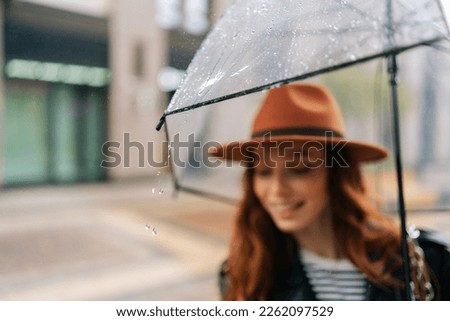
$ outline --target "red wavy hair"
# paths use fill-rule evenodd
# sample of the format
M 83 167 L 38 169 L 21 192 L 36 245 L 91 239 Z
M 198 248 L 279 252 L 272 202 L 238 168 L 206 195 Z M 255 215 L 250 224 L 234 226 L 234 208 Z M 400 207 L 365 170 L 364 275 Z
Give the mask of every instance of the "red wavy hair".
M 377 285 L 389 287 L 402 287 L 402 283 L 394 277 L 394 273 L 401 265 L 401 258 L 399 254 L 400 235 L 399 228 L 391 219 L 381 213 L 373 203 L 366 190 L 359 164 L 352 160 L 351 154 L 347 151 L 341 151 L 349 167 L 329 167 L 328 184 L 330 203 L 333 213 L 332 223 L 334 228 L 336 241 L 339 243 L 344 255 L 371 281 Z M 289 273 L 296 251 L 297 245 L 293 237 L 280 231 L 260 203 L 253 190 L 253 171 L 250 167 L 244 175 L 244 194 L 237 213 L 226 269 L 228 280 L 228 287 L 222 298 L 226 300 L 265 300 L 270 299 L 280 283 L 278 278 Z

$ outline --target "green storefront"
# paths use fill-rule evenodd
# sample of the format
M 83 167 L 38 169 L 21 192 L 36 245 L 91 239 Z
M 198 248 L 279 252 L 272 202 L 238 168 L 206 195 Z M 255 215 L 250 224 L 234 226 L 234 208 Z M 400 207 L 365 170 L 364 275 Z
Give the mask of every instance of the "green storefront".
M 105 102 L 106 90 L 102 88 L 92 88 L 88 87 L 62 84 L 55 84 L 28 80 L 6 79 L 5 84 L 5 100 L 3 120 L 3 180 L 5 186 L 38 183 L 92 181 L 104 179 L 104 169 L 99 166 L 101 159 L 101 146 L 104 142 L 106 109 Z
M 90 38 L 85 35 L 78 35 L 75 27 L 72 32 L 49 28 L 45 24 L 51 22 L 52 11 L 48 18 L 39 16 L 33 24 L 19 20 L 20 14 L 5 16 L 4 97 L 4 104 L 1 129 L 2 143 L 2 180 L 5 187 L 33 184 L 62 183 L 97 181 L 105 178 L 105 171 L 100 165 L 102 156 L 101 147 L 106 138 L 108 73 L 107 64 L 107 48 L 106 31 L 104 39 L 98 37 Z M 39 29 L 39 23 L 45 25 Z

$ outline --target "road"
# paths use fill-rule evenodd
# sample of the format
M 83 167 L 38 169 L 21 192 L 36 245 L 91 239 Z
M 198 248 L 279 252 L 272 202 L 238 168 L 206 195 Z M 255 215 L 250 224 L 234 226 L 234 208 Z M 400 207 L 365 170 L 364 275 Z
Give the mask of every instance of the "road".
M 226 255 L 231 230 L 234 206 L 182 193 L 174 198 L 167 176 L 155 180 L 123 181 L 91 184 L 33 187 L 4 190 L 0 192 L 0 300 L 218 300 L 217 272 L 220 264 Z M 410 214 L 409 222 L 417 225 L 441 230 L 450 237 L 450 217 L 446 213 Z

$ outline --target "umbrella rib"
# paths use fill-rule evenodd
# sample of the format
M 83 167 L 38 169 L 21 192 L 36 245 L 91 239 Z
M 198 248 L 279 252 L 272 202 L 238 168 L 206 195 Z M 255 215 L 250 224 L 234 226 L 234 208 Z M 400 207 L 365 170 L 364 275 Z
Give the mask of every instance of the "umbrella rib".
M 445 34 L 449 31 L 445 30 L 442 30 L 442 27 L 438 25 L 435 21 L 443 21 L 443 17 L 440 8 L 439 9 L 440 16 L 436 17 L 432 17 L 427 21 L 417 21 L 417 20 L 409 22 L 412 16 L 417 15 L 421 12 L 421 9 L 426 12 L 426 10 L 432 3 L 436 3 L 436 0 L 431 0 L 425 3 L 421 3 L 423 4 L 417 8 L 411 8 L 410 4 L 402 0 L 398 0 L 398 4 L 407 10 L 409 10 L 409 13 L 403 16 L 397 21 L 395 23 L 394 27 L 398 27 L 400 25 L 416 26 L 422 24 L 427 24 L 432 25 L 440 32 Z
M 412 8 L 410 4 L 405 2 L 406 1 L 398 0 L 397 1 L 397 3 L 401 6 L 407 10 L 409 10 L 409 13 L 404 15 L 401 19 L 398 20 L 401 22 L 411 18 L 411 16 L 416 15 L 419 13 L 419 10 L 424 9 L 428 8 L 433 1 L 435 4 L 435 0 L 429 0 L 428 2 L 422 3 L 423 4 L 416 8 Z
M 339 65 L 323 68 L 312 72 L 289 78 L 272 82 L 271 83 L 259 86 L 249 89 L 222 96 L 202 102 L 189 105 L 185 107 L 181 107 L 171 111 L 166 111 L 163 116 L 164 118 L 168 116 L 204 106 L 209 105 L 230 99 L 257 92 L 266 89 L 287 84 L 288 83 L 301 80 L 318 75 L 322 73 L 333 71 L 359 63 L 380 57 L 384 57 L 391 53 L 395 53 L 397 54 L 418 46 L 430 44 L 445 38 L 442 37 L 400 48 L 393 48 L 390 50 L 376 54 L 363 57 L 357 60 L 343 63 Z
M 173 187 L 175 192 L 179 190 L 179 188 L 178 179 L 176 178 L 175 171 L 174 167 L 172 163 L 173 158 L 171 157 L 172 149 L 170 148 L 168 148 L 168 157 L 169 159 L 168 164 L 169 170 L 171 174 Z M 167 123 L 165 129 L 165 133 L 166 141 L 169 142 L 170 142 L 169 127 L 168 129 Z
M 449 54 L 450 56 L 450 48 L 443 46 L 441 46 L 437 43 L 433 43 L 429 44 L 426 44 L 426 45 L 431 47 L 437 50 L 446 54 Z M 447 40 L 450 40 L 450 38 L 447 38 Z
M 408 208 L 406 209 L 408 213 L 424 213 L 428 212 L 437 213 L 448 213 L 448 212 L 450 209 L 449 207 L 445 207 L 429 208 L 422 208 L 418 207 L 420 208 Z M 386 210 L 385 213 L 392 214 L 396 214 L 398 211 L 398 209 L 394 209 L 390 208 Z
M 438 20 L 442 20 L 442 15 L 436 18 L 430 18 L 429 21 L 413 21 L 416 23 L 407 23 L 410 17 L 418 14 L 420 10 L 414 10 L 409 4 L 402 0 L 398 0 L 397 3 L 404 8 L 410 12 L 403 16 L 397 21 L 395 23 L 394 27 L 398 27 L 399 25 L 403 25 L 416 26 L 422 23 L 425 24 L 432 24 L 440 32 L 446 35 L 446 31 L 444 31 L 433 21 Z M 348 8 L 352 9 L 357 12 L 362 16 L 378 22 L 384 27 L 387 28 L 386 23 L 370 15 L 351 4 L 347 3 L 343 0 L 335 0 L 342 5 Z M 436 1 L 431 0 L 427 2 L 422 4 L 418 9 L 424 9 L 428 7 Z
M 223 47 L 219 58 L 216 62 L 213 68 L 213 72 L 216 69 L 220 62 L 221 64 L 222 65 L 226 65 L 228 62 L 232 57 L 231 55 L 227 56 L 224 55 L 224 51 L 225 47 Z M 237 65 L 238 61 L 239 60 L 235 59 L 231 62 L 230 70 L 233 70 L 233 67 Z M 245 50 L 246 46 L 242 46 L 240 50 L 237 55 L 239 58 Z M 207 80 L 203 83 L 208 83 L 211 79 L 211 75 L 215 74 L 214 72 L 209 74 Z M 210 91 L 212 87 L 213 86 L 208 86 L 209 88 L 204 92 L 204 96 L 206 96 Z M 221 57 L 227 57 L 222 61 Z
M 446 35 L 447 31 L 445 28 L 443 28 L 435 23 L 433 20 L 433 22 L 427 21 L 419 21 L 415 20 L 417 21 L 412 21 L 408 23 L 402 23 L 402 21 L 398 21 L 398 22 L 394 24 L 394 29 L 397 27 L 402 26 L 406 26 L 413 27 L 422 25 L 426 25 L 430 24 L 438 31 L 444 35 Z M 439 16 L 441 17 L 434 17 L 430 19 L 436 20 L 443 17 Z
M 204 83 L 204 84 L 210 82 L 211 78 L 212 75 L 217 73 L 211 72 L 208 76 L 207 80 Z M 218 66 L 221 59 L 218 59 L 214 65 L 213 69 L 211 70 L 215 71 L 217 66 Z M 205 92 L 205 96 L 210 91 L 212 86 L 208 86 L 209 87 Z M 224 55 L 224 50 L 222 50 L 220 56 L 221 57 L 225 56 Z M 225 49 L 224 47 L 223 49 Z
M 180 185 L 178 185 L 178 189 L 192 194 L 201 196 L 227 203 L 234 205 L 239 201 L 235 199 L 232 199 L 234 198 L 224 196 L 210 192 L 203 191 L 199 189 L 194 188 Z

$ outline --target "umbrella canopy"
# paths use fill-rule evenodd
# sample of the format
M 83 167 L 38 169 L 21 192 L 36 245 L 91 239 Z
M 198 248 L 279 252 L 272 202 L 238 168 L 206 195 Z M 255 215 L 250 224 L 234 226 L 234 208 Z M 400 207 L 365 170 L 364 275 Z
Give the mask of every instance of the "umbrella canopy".
M 450 39 L 449 31 L 439 0 L 394 0 L 378 1 L 356 0 L 326 0 L 304 1 L 280 0 L 237 0 L 219 21 L 203 43 L 189 67 L 185 77 L 164 114 L 163 119 L 168 115 L 224 100 L 300 79 L 394 53 L 398 53 L 419 45 L 432 44 L 444 39 Z M 448 46 L 446 41 L 443 45 Z
M 450 212 L 450 161 L 450 151 L 448 144 L 450 129 L 447 123 L 450 116 L 450 93 L 447 88 L 450 81 L 450 55 L 430 47 L 418 47 L 399 56 L 399 102 L 400 108 L 402 153 L 405 173 L 406 203 L 408 211 L 422 212 L 442 210 Z M 213 157 L 206 159 L 208 146 L 246 140 L 251 136 L 251 125 L 259 106 L 268 90 L 258 92 L 172 115 L 167 118 L 168 141 L 172 144 L 170 161 L 173 166 L 175 184 L 178 190 L 195 191 L 202 195 L 211 194 L 220 199 L 235 203 L 240 199 L 241 193 L 240 185 L 243 169 L 238 163 L 224 162 L 219 165 Z M 339 101 L 342 109 L 346 127 L 345 136 L 353 140 L 360 140 L 383 146 L 393 151 L 392 122 L 385 59 L 379 58 L 365 63 L 308 78 L 309 81 L 322 83 L 330 89 Z M 396 200 L 397 188 L 392 155 L 387 160 L 376 164 L 367 164 L 367 180 L 383 199 L 383 210 L 391 213 L 397 211 Z
M 404 263 L 404 279 L 407 285 L 410 279 L 406 229 L 406 216 L 403 187 L 402 163 L 401 159 L 397 81 L 397 54 L 420 45 L 437 45 L 449 48 L 450 33 L 439 0 L 392 0 L 378 1 L 356 0 L 327 0 L 305 1 L 281 0 L 236 0 L 206 39 L 188 69 L 184 79 L 157 126 L 159 130 L 168 116 L 207 105 L 303 79 L 381 57 L 388 57 L 393 124 L 393 145 L 398 191 L 398 205 L 402 234 L 402 251 Z M 407 299 L 411 297 L 411 289 L 407 286 L 405 290 Z M 195 137 L 187 143 L 196 147 Z M 193 155 L 188 152 L 184 157 L 189 159 Z M 180 186 L 175 179 L 175 187 Z
M 158 129 L 168 120 L 167 133 L 169 141 L 174 141 L 174 135 L 178 135 L 177 139 L 188 141 L 189 135 L 197 133 L 196 139 L 221 142 L 248 138 L 249 123 L 261 97 L 249 98 L 245 95 L 290 82 L 307 78 L 402 52 L 421 45 L 429 45 L 450 51 L 450 32 L 439 0 L 392 0 L 378 1 L 356 0 L 326 0 L 304 1 L 282 0 L 237 0 L 228 9 L 207 37 L 191 63 L 180 86 L 174 95 L 159 124 Z M 234 200 L 240 196 L 236 189 L 211 190 L 208 180 L 198 181 L 194 184 L 196 188 L 182 184 L 193 166 L 178 166 L 182 161 L 174 164 L 175 178 L 175 187 L 193 191 L 197 190 L 208 191 Z M 235 114 L 241 120 L 225 127 L 227 132 L 224 136 L 220 126 L 214 125 L 215 119 L 228 117 Z M 200 161 L 199 166 L 206 172 L 238 181 L 239 173 L 230 175 L 230 170 L 221 175 L 219 168 L 203 167 Z M 193 157 L 189 149 L 178 149 L 172 160 L 183 160 L 186 164 Z M 213 103 L 217 104 L 218 112 L 211 110 L 186 113 L 182 112 Z M 243 95 L 242 100 L 227 105 L 225 100 Z M 359 132 L 354 137 L 364 137 Z M 214 128 L 212 136 L 208 128 Z M 387 144 L 385 139 L 377 143 Z M 358 114 L 357 106 L 352 113 Z

